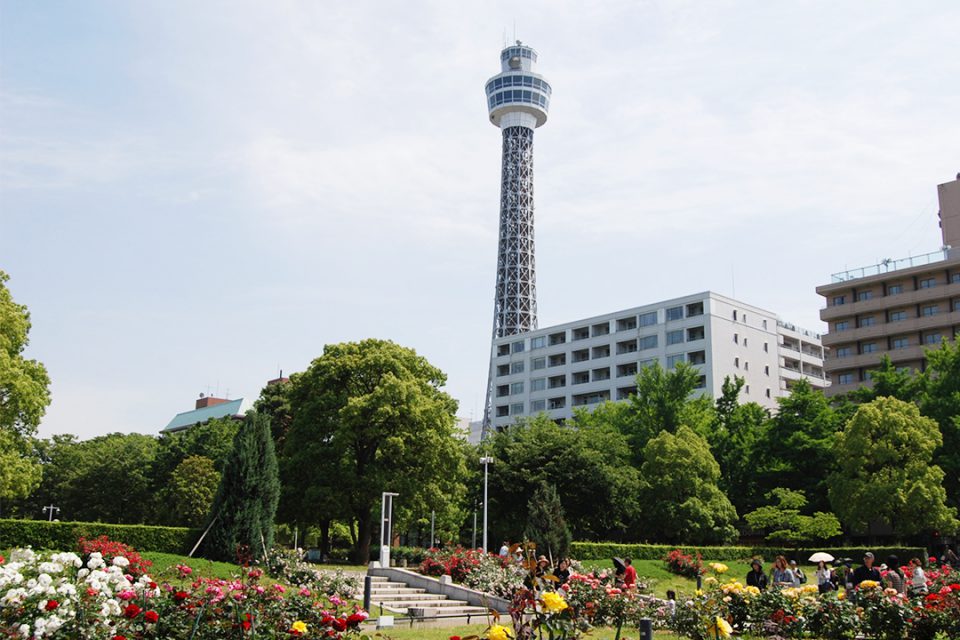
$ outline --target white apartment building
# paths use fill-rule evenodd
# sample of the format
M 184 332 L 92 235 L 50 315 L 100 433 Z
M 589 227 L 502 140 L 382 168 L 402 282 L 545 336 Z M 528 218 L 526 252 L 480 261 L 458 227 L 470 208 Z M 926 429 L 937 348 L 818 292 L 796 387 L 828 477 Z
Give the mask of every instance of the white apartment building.
M 636 390 L 635 377 L 639 370 L 656 362 L 668 370 L 680 362 L 688 362 L 701 372 L 697 393 L 719 397 L 725 376 L 739 376 L 745 379 L 740 401 L 753 401 L 770 408 L 776 408 L 776 398 L 786 395 L 794 382 L 804 377 L 817 389 L 827 385 L 823 370 L 823 351 L 819 335 L 779 320 L 773 313 L 713 292 L 705 292 L 550 327 L 495 339 L 491 367 L 494 384 L 491 426 L 498 429 L 513 423 L 519 417 L 545 413 L 555 420 L 570 418 L 577 407 L 589 407 L 608 400 L 625 400 Z

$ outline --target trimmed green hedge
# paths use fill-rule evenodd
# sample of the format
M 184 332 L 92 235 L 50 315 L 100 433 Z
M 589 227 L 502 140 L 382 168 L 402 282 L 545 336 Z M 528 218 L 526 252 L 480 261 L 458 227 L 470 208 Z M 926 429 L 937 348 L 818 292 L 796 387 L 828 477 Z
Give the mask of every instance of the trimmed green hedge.
M 689 554 L 700 553 L 704 560 L 731 561 L 742 560 L 754 557 L 760 557 L 769 562 L 779 554 L 806 564 L 808 558 L 817 551 L 826 551 L 838 559 L 848 557 L 858 565 L 867 551 L 871 551 L 875 554 L 878 564 L 883 562 L 887 556 L 893 554 L 898 556 L 901 562 L 906 563 L 911 557 L 918 557 L 925 560 L 928 554 L 923 547 L 842 547 L 800 548 L 796 549 L 772 547 L 722 546 L 699 547 L 695 546 L 678 546 L 647 544 L 626 544 L 598 542 L 572 542 L 570 556 L 580 560 L 597 560 L 615 557 L 629 557 L 635 560 L 661 560 L 672 550 L 678 548 Z
M 81 536 L 89 538 L 106 534 L 110 539 L 128 544 L 138 551 L 152 551 L 179 554 L 187 554 L 202 534 L 202 529 L 192 529 L 188 528 L 77 522 L 53 522 L 30 520 L 0 519 L 0 549 L 28 546 L 38 549 L 69 551 L 77 549 L 77 541 Z

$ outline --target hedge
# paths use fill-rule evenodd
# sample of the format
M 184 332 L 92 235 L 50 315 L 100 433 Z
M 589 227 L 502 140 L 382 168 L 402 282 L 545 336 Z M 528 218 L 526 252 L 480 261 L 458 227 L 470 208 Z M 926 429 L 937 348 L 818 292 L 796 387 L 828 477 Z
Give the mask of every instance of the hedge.
M 189 528 L 78 522 L 53 522 L 33 520 L 0 519 L 0 549 L 28 546 L 38 549 L 69 551 L 77 549 L 77 542 L 80 537 L 96 537 L 104 534 L 113 540 L 128 544 L 138 551 L 149 551 L 182 554 L 188 553 L 202 533 L 202 529 Z
M 580 560 L 594 560 L 609 559 L 613 557 L 629 557 L 635 560 L 661 560 L 673 549 L 680 549 L 687 553 L 693 554 L 700 553 L 704 560 L 733 561 L 759 557 L 770 563 L 777 555 L 783 555 L 791 559 L 797 559 L 802 565 L 815 552 L 826 551 L 838 559 L 848 557 L 859 564 L 867 551 L 872 551 L 880 564 L 891 554 L 897 555 L 901 562 L 906 563 L 911 557 L 918 557 L 925 560 L 928 552 L 922 547 L 895 547 L 889 546 L 867 547 L 839 547 L 801 548 L 730 546 L 677 546 L 653 544 L 626 544 L 599 542 L 572 542 L 570 556 Z

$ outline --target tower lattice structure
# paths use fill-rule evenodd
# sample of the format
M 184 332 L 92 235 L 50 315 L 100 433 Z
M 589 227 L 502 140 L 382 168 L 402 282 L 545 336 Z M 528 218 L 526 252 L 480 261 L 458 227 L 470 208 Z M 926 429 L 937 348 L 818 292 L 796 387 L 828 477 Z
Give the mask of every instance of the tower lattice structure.
M 490 121 L 501 129 L 503 138 L 498 256 L 493 329 L 493 339 L 537 329 L 536 271 L 535 267 L 533 130 L 546 122 L 552 89 L 543 76 L 533 71 L 538 56 L 535 50 L 518 42 L 501 50 L 501 72 L 487 81 L 486 88 Z M 483 438 L 487 435 L 493 409 L 495 372 L 493 363 L 495 354 L 491 351 L 489 376 L 483 424 Z

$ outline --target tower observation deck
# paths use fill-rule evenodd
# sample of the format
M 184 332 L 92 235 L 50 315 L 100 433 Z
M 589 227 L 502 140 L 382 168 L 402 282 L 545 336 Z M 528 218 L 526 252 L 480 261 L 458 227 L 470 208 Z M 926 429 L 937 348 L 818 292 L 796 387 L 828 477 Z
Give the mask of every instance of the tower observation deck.
M 546 123 L 552 88 L 543 76 L 533 71 L 538 57 L 535 49 L 518 42 L 501 50 L 501 72 L 488 80 L 485 86 L 490 122 L 502 130 L 502 166 L 498 254 L 493 333 L 494 339 L 537 329 L 537 313 L 534 227 L 533 142 L 534 129 Z M 483 427 L 485 437 L 492 408 L 494 373 L 491 365 Z

